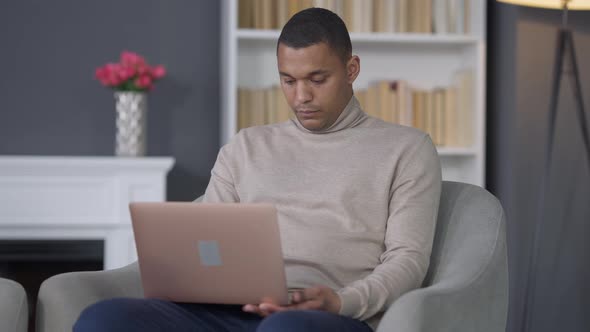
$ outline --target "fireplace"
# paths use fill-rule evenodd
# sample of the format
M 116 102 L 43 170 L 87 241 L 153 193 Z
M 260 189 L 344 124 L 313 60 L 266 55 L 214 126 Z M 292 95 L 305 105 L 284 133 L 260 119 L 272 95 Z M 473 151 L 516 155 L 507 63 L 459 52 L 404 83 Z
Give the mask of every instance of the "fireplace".
M 104 257 L 104 241 L 100 240 L 0 240 L 0 277 L 14 280 L 20 283 L 26 289 L 29 308 L 29 331 L 35 331 L 35 311 L 38 291 L 42 282 L 51 276 L 66 272 L 102 270 Z
M 112 157 L 0 156 L 0 276 L 15 280 L 23 285 L 27 291 L 31 314 L 34 310 L 39 285 L 52 275 L 72 271 L 113 269 L 130 264 L 137 259 L 128 206 L 130 202 L 143 201 L 165 201 L 166 175 L 174 163 L 174 158 L 164 157 L 118 158 Z M 31 324 L 33 330 L 34 316 L 31 315 Z

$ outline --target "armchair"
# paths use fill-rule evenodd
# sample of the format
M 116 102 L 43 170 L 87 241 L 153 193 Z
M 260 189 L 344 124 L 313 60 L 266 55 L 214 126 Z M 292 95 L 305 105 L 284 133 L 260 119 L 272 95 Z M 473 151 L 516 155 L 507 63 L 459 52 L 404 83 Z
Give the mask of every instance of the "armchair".
M 508 301 L 508 278 L 505 233 L 505 219 L 502 207 L 495 197 L 482 188 L 468 184 L 444 181 L 442 191 L 435 238 L 429 271 L 422 288 L 406 293 L 391 305 L 385 313 L 377 331 L 381 332 L 448 331 L 458 332 L 465 331 L 504 331 L 506 322 Z M 54 332 L 70 330 L 83 308 L 100 300 L 115 297 L 143 297 L 137 262 L 120 269 L 95 272 L 75 272 L 55 276 L 45 281 L 41 287 L 38 299 L 37 327 L 39 332 Z

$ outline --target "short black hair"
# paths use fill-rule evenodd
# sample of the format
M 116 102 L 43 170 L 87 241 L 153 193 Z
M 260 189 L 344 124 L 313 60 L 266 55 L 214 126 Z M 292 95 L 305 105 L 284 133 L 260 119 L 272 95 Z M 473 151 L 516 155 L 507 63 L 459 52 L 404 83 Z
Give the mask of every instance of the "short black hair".
M 308 47 L 322 42 L 327 44 L 332 51 L 346 63 L 352 54 L 352 47 L 349 33 L 343 20 L 336 14 L 329 10 L 322 8 L 308 8 L 297 13 L 290 18 L 283 28 L 279 37 L 277 45 L 277 51 L 280 44 L 296 49 Z

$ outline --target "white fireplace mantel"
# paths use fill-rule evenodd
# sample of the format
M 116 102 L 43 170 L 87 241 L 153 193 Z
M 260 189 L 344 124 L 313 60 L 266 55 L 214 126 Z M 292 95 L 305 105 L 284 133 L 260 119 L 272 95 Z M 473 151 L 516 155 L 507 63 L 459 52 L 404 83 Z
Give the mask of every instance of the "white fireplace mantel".
M 175 161 L 170 157 L 143 157 L 139 158 L 101 157 L 5 156 L 0 156 L 0 239 L 23 239 L 30 240 L 45 239 L 68 240 L 97 239 L 104 240 L 104 269 L 119 268 L 137 259 L 129 215 L 128 204 L 134 201 L 166 201 L 166 176 Z

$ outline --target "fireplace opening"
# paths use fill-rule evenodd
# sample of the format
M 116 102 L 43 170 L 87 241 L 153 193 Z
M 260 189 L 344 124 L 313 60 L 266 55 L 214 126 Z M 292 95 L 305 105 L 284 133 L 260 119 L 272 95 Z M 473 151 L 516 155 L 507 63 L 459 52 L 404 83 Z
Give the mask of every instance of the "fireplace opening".
M 35 331 L 35 319 L 37 296 L 41 283 L 50 277 L 62 273 L 78 271 L 94 271 L 103 269 L 104 240 L 0 240 L 0 277 L 14 280 L 20 283 L 26 289 L 29 309 L 29 326 L 28 331 Z

